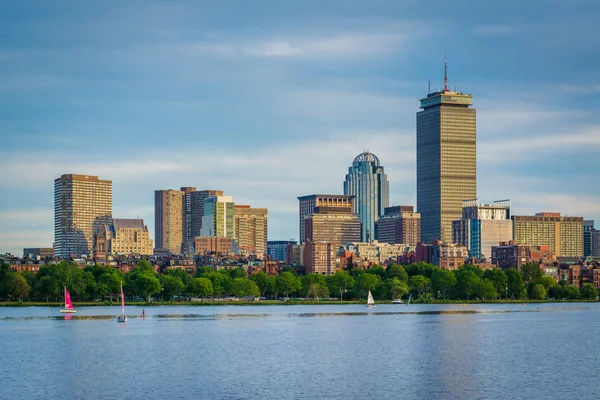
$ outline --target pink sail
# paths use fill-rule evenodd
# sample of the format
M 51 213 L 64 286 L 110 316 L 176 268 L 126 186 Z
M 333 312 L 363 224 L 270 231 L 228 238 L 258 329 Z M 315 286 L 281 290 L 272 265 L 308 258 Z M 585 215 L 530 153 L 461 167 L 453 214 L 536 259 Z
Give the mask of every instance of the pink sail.
M 122 282 L 121 283 L 121 291 L 122 307 L 122 315 L 126 314 L 125 313 L 124 310 L 125 306 L 124 295 L 123 291 Z
M 65 308 L 68 309 L 73 309 L 73 305 L 71 300 L 70 297 L 69 293 L 66 288 L 64 288 L 65 292 Z

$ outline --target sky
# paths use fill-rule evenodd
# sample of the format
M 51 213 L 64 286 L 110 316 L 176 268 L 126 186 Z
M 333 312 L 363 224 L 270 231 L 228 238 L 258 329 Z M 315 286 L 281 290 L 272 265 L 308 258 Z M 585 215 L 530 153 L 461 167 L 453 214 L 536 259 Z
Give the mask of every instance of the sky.
M 60 1 L 4 2 L 0 20 L 0 253 L 22 254 L 23 247 L 51 247 L 53 242 L 53 180 L 65 173 L 93 175 L 113 181 L 113 217 L 118 218 L 143 218 L 154 236 L 154 190 L 194 186 L 199 189 L 222 189 L 238 203 L 269 209 L 269 240 L 298 239 L 298 196 L 316 193 L 342 193 L 345 176 L 355 156 L 367 149 L 379 157 L 390 181 L 390 205 L 416 205 L 416 115 L 420 98 L 443 85 L 444 57 L 447 53 L 450 88 L 472 94 L 477 114 L 477 193 L 481 202 L 510 198 L 515 216 L 548 210 L 600 221 L 600 24 L 600 5 L 597 1 L 510 0 L 501 2 L 384 0 L 222 1 Z

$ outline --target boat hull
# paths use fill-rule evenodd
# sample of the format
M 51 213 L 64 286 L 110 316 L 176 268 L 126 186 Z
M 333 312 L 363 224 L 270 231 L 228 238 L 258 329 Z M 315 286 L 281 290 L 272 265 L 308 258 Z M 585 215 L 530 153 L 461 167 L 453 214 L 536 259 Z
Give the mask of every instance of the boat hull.
M 122 323 L 127 322 L 127 317 L 123 316 L 119 316 L 117 319 L 117 322 L 121 322 Z
M 61 313 L 76 313 L 77 311 L 73 309 L 62 309 L 58 311 Z

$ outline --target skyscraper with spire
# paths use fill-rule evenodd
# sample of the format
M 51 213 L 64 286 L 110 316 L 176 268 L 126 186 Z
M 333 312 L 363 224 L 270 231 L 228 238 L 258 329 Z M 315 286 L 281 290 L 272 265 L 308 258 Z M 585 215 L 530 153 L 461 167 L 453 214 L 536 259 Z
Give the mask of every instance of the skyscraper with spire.
M 364 152 L 355 157 L 344 182 L 344 195 L 354 195 L 354 213 L 359 215 L 362 224 L 361 233 L 361 241 L 368 242 L 377 238 L 376 223 L 379 217 L 384 214 L 384 210 L 389 204 L 389 182 L 377 156 L 365 150 Z
M 417 114 L 417 210 L 421 215 L 421 240 L 429 243 L 436 239 L 450 242 L 452 238 L 452 221 L 461 219 L 462 213 L 462 201 L 476 198 L 476 110 L 472 107 L 472 95 L 449 90 L 448 85 L 447 65 L 445 62 L 444 81 L 444 90 L 430 93 L 419 101 L 421 110 Z

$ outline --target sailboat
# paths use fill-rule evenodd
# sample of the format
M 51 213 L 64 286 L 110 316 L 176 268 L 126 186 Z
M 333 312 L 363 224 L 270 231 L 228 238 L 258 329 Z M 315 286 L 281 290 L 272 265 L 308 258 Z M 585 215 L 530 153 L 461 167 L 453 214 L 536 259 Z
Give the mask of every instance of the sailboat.
M 412 297 L 412 293 L 410 293 L 409 296 L 408 300 L 406 304 L 407 307 L 410 303 Z
M 374 308 L 376 306 L 371 292 L 370 289 L 368 293 L 367 307 L 370 308 Z
M 76 313 L 76 311 L 73 307 L 73 305 L 71 301 L 69 293 L 66 288 L 65 286 L 64 289 L 65 309 L 58 310 L 62 313 Z
M 127 321 L 127 318 L 125 314 L 125 305 L 123 289 L 122 284 L 122 280 L 121 282 L 121 290 L 122 314 L 117 318 L 117 322 L 121 322 L 123 323 Z

